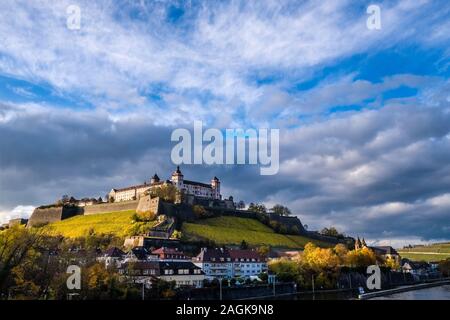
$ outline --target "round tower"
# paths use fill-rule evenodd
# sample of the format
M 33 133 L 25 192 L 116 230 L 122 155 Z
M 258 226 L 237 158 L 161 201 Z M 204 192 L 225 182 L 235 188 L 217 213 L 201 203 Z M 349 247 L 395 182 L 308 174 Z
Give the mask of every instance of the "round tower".
M 215 176 L 211 181 L 211 186 L 214 192 L 214 198 L 219 200 L 221 199 L 220 190 L 220 183 L 219 179 Z
M 152 184 L 159 183 L 160 181 L 160 179 L 156 173 L 155 173 L 153 177 L 151 179 L 150 183 Z
M 175 187 L 177 187 L 180 191 L 183 187 L 183 177 L 184 177 L 180 170 L 179 166 L 177 166 L 177 170 L 172 173 L 171 180 Z

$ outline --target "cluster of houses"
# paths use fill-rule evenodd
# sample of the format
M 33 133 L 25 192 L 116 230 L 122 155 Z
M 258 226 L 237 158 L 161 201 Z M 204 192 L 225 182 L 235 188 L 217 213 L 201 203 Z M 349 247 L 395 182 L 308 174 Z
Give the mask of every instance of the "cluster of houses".
M 151 251 L 142 246 L 133 248 L 127 253 L 118 248 L 114 247 L 109 249 L 96 259 L 101 262 L 107 267 L 113 267 L 117 268 L 118 272 L 134 283 L 139 283 L 149 286 L 157 279 L 168 281 L 174 281 L 177 287 L 187 286 L 199 288 L 203 286 L 205 280 L 240 278 L 245 279 L 255 279 L 262 273 L 267 273 L 267 260 L 255 250 L 246 249 L 208 248 L 202 248 L 199 254 L 194 257 L 190 257 L 181 251 L 175 248 L 164 247 Z

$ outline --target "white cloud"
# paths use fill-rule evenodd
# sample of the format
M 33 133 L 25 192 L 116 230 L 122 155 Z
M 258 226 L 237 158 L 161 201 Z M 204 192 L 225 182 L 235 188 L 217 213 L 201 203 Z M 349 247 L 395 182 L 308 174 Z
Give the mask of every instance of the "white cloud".
M 22 205 L 18 205 L 20 206 L 17 206 L 9 212 L 0 212 L 0 223 L 7 223 L 9 220 L 19 218 L 23 218 L 28 219 L 32 213 L 35 208 L 34 206 Z

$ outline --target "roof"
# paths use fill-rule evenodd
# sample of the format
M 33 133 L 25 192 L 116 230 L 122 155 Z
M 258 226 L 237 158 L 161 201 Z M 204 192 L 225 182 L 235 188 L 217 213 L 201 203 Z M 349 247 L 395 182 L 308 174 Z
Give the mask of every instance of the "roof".
M 155 173 L 153 177 L 151 178 L 154 179 L 155 181 L 159 181 L 160 179 L 156 173 Z
M 264 259 L 257 251 L 253 250 L 244 250 L 238 249 L 240 250 L 230 250 L 229 253 L 232 260 L 241 259 L 247 259 L 251 260 L 254 259 L 257 261 L 264 261 Z
M 186 269 L 192 270 L 197 269 L 202 269 L 190 261 L 159 261 L 159 267 L 161 271 L 171 269 L 173 270 Z M 163 273 L 162 271 L 161 274 Z
M 179 167 L 178 165 L 175 171 L 174 171 L 172 175 L 174 175 L 183 176 Z
M 394 255 L 399 255 L 397 251 L 393 248 L 390 246 L 375 246 L 371 247 L 368 248 L 372 249 L 375 253 L 383 254 L 383 255 L 387 254 Z
M 152 254 L 171 254 L 184 255 L 184 252 L 180 251 L 179 250 L 175 248 L 162 247 L 160 248 L 153 251 L 152 250 Z
M 125 252 L 124 252 L 120 249 L 116 247 L 113 247 L 106 250 L 104 255 L 108 257 L 121 257 L 125 255 Z
M 135 262 L 126 262 L 122 264 L 120 268 L 122 269 L 126 269 L 130 268 L 135 270 L 139 270 L 152 269 L 157 270 L 156 274 L 158 274 L 160 269 L 159 264 L 157 261 L 139 261 Z
M 128 252 L 131 253 L 139 260 L 146 260 L 147 257 L 150 253 L 146 248 L 142 247 L 136 247 L 130 250 L 132 251 Z
M 113 190 L 116 192 L 118 192 L 130 190 L 141 188 L 148 187 L 150 187 L 150 184 L 146 183 L 140 185 L 136 185 L 128 187 L 117 189 L 114 188 Z
M 218 248 L 212 249 L 202 248 L 201 252 L 195 257 L 195 261 L 219 261 L 222 259 L 223 262 L 231 261 L 235 261 L 238 260 L 243 259 L 251 261 L 253 259 L 257 261 L 265 261 L 264 257 L 261 256 L 257 251 L 248 249 L 249 250 L 235 249 Z
M 211 185 L 199 182 L 187 180 L 183 180 L 183 183 L 186 184 L 194 185 L 208 188 L 212 188 Z
M 221 258 L 225 259 L 227 258 L 231 258 L 229 252 L 229 250 L 225 248 L 217 248 L 213 249 L 203 248 L 202 247 L 201 252 L 194 258 L 198 261 L 211 261 L 220 260 Z

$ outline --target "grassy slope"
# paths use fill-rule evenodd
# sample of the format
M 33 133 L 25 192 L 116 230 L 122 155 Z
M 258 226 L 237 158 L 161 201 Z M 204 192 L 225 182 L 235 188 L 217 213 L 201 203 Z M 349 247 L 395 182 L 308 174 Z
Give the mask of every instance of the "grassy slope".
M 81 216 L 77 216 L 45 226 L 49 233 L 54 234 L 62 234 L 63 236 L 72 238 L 76 237 L 85 236 L 91 228 L 98 234 L 113 234 L 119 237 L 125 237 L 131 225 L 131 217 L 135 212 L 133 209 L 128 211 L 123 211 Z
M 184 223 L 182 227 L 182 235 L 187 240 L 209 239 L 214 241 L 218 244 L 240 244 L 243 239 L 250 245 L 269 245 L 277 247 L 281 247 L 297 249 L 302 249 L 307 242 L 313 242 L 321 246 L 330 246 L 326 243 L 301 236 L 285 235 L 275 233 L 273 230 L 256 220 L 237 217 L 223 216 L 202 220 L 196 223 Z
M 405 258 L 407 258 L 418 261 L 436 261 L 443 260 L 450 257 L 450 243 L 439 243 L 423 246 L 418 246 L 413 248 L 403 249 L 399 250 L 400 255 Z

